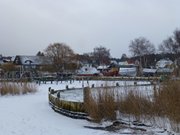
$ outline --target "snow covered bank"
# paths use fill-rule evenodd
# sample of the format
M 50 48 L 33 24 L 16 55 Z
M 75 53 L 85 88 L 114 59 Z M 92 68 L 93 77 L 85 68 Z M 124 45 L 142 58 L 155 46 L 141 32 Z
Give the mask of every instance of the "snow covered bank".
M 83 120 L 79 120 L 73 119 L 67 117 L 54 112 L 50 107 L 48 103 L 48 88 L 50 87 L 56 89 L 63 89 L 66 87 L 67 83 L 63 82 L 62 84 L 60 83 L 59 82 L 57 86 L 56 83 L 50 84 L 41 84 L 38 88 L 38 92 L 33 94 L 24 95 L 16 96 L 0 96 L 0 135 L 90 135 L 94 134 L 99 135 L 115 135 L 124 134 L 128 131 L 129 135 L 134 133 L 130 130 L 126 129 L 115 132 L 111 132 L 102 130 L 96 130 L 92 129 L 84 128 L 84 126 L 98 126 L 98 124 L 91 123 L 87 121 Z M 83 85 L 77 81 L 74 85 L 74 87 L 76 87 Z M 163 132 L 165 133 L 160 133 L 157 135 L 168 135 L 167 132 Z
M 100 131 L 88 129 L 84 128 L 85 125 L 88 125 L 88 122 L 83 120 L 76 120 L 66 117 L 54 112 L 50 107 L 48 103 L 48 97 L 47 99 L 49 83 L 45 85 L 43 85 L 39 86 L 39 91 L 37 92 L 38 93 L 19 96 L 10 96 L 0 97 L 0 135 L 77 135 L 83 135 L 85 134 L 90 135 L 95 134 L 99 135 L 107 133 L 104 131 Z M 57 88 L 59 87 L 61 86 L 57 86 Z

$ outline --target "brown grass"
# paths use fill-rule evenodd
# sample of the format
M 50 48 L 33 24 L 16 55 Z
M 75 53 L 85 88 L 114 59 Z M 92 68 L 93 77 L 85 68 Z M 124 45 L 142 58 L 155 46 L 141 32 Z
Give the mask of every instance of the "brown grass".
M 130 114 L 134 116 L 139 120 L 142 115 L 151 115 L 152 113 L 152 104 L 148 98 L 143 96 L 139 93 L 136 93 L 132 91 L 131 91 L 123 98 L 119 99 L 118 103 L 119 109 L 119 110 L 121 113 Z
M 155 95 L 154 103 L 154 107 L 156 111 L 156 114 L 161 116 L 163 115 L 167 116 L 172 120 L 178 123 L 180 123 L 180 82 L 178 81 L 167 81 L 169 82 L 164 82 L 161 89 L 158 91 L 156 97 Z
M 29 83 L 24 83 L 22 86 L 22 94 L 33 93 L 35 93 L 37 90 L 36 85 Z
M 154 95 L 153 99 L 145 96 L 141 95 L 141 93 L 136 93 L 132 91 L 128 92 L 126 92 L 126 95 L 119 95 L 115 97 L 114 93 L 112 90 L 108 90 L 108 88 L 103 88 L 102 90 L 98 90 L 95 97 L 91 92 L 87 93 L 89 98 L 85 105 L 86 106 L 86 110 L 89 114 L 91 118 L 95 121 L 99 122 L 103 119 L 114 120 L 116 117 L 115 111 L 119 110 L 120 113 L 133 115 L 138 120 L 143 117 L 152 118 L 152 119 L 157 116 L 170 118 L 169 119 L 175 123 L 180 124 L 180 82 L 178 81 L 167 81 L 169 82 L 164 82 L 159 90 L 154 90 Z
M 14 83 L 5 82 L 1 82 L 0 85 L 0 95 L 9 95 L 7 94 L 14 95 L 18 95 L 22 94 L 33 93 L 37 91 L 36 85 L 29 83 L 25 82 L 20 84 Z
M 88 95 L 89 93 L 88 97 L 88 101 L 85 102 L 85 108 L 89 115 L 93 120 L 93 121 L 98 122 L 99 122 L 103 119 L 108 120 L 115 120 L 116 118 L 115 107 L 116 109 L 116 104 L 114 100 L 114 96 L 113 92 L 108 90 L 109 89 L 104 89 L 106 90 L 98 90 L 97 94 L 95 95 L 97 96 L 93 96 L 93 95 L 90 91 L 89 89 Z

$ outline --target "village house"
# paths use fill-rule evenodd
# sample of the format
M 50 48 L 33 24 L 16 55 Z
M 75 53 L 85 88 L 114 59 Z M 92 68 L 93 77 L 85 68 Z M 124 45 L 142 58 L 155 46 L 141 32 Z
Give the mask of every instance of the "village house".
M 17 55 L 14 60 L 14 64 L 20 66 L 22 70 L 34 69 L 38 69 L 42 67 L 42 66 L 51 65 L 52 63 L 51 59 L 44 56 L 29 56 L 21 55 Z
M 47 66 L 52 65 L 52 60 L 50 58 L 43 56 L 29 56 L 21 55 L 17 55 L 15 58 L 13 63 L 14 63 L 19 70 L 18 72 L 20 75 L 21 77 L 23 74 L 27 74 L 24 76 L 33 76 L 28 74 L 33 74 L 33 75 L 37 74 L 37 70 L 41 70 L 43 67 Z

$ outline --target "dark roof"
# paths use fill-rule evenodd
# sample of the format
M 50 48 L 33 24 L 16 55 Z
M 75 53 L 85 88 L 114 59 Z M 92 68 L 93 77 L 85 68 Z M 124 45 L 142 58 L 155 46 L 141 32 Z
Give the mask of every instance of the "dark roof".
M 18 65 L 47 65 L 52 64 L 52 60 L 48 57 L 44 56 L 27 56 L 17 55 L 15 58 L 14 63 Z

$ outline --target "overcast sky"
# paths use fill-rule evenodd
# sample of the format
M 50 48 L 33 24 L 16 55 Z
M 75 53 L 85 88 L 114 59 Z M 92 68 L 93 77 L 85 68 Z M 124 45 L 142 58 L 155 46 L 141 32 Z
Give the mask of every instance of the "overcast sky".
M 180 0 L 0 0 L 0 54 L 7 55 L 34 55 L 39 51 L 43 51 L 50 43 L 61 42 L 68 44 L 76 53 L 83 53 L 92 52 L 94 48 L 101 45 L 109 49 L 112 57 L 121 57 L 122 53 L 130 54 L 128 47 L 131 40 L 143 36 L 152 42 L 157 47 L 162 41 L 172 34 L 175 29 L 180 27 Z

